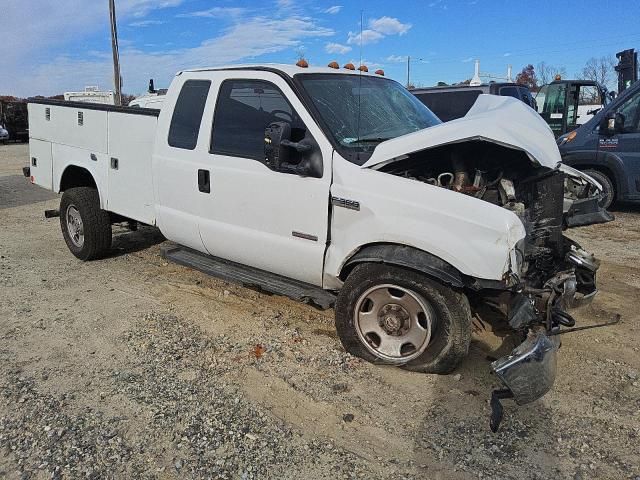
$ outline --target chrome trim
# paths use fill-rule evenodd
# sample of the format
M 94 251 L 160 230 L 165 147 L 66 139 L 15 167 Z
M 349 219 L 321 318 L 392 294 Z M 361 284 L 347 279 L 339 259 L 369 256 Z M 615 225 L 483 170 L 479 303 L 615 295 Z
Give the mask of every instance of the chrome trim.
M 352 210 L 359 211 L 360 209 L 360 203 L 357 201 L 343 198 L 339 197 L 333 197 L 332 195 L 331 200 L 332 205 L 341 207 Z
M 292 236 L 294 237 L 312 241 L 318 241 L 318 237 L 314 235 L 304 233 L 295 231 L 292 231 Z

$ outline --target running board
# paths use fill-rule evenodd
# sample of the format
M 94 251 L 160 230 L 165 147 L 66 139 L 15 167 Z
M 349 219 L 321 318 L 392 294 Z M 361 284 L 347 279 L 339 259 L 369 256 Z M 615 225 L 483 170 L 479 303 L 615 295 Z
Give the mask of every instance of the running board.
M 207 255 L 189 248 L 173 244 L 161 247 L 161 256 L 169 261 L 192 268 L 209 275 L 256 290 L 262 293 L 281 295 L 323 310 L 333 308 L 337 297 L 332 293 L 310 284 L 290 279 L 286 277 Z

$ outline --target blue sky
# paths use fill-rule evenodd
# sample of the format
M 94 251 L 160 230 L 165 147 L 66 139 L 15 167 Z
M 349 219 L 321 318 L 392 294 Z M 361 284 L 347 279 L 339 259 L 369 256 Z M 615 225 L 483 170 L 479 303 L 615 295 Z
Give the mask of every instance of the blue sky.
M 526 3 L 503 0 L 350 1 L 264 0 L 242 1 L 168 0 L 117 0 L 124 92 L 142 93 L 149 77 L 155 77 L 157 86 L 167 86 L 175 72 L 181 69 L 232 63 L 295 62 L 301 52 L 314 65 L 325 65 L 333 59 L 342 64 L 360 59 L 360 16 L 363 15 L 362 58 L 369 67 L 384 69 L 387 75 L 404 83 L 406 79 L 406 57 L 412 56 L 412 82 L 433 86 L 437 81 L 456 82 L 472 76 L 474 59 L 480 59 L 482 72 L 504 77 L 509 63 L 517 73 L 527 62 L 537 65 L 542 61 L 566 69 L 568 76 L 576 76 L 590 57 L 611 56 L 625 48 L 640 48 L 640 1 L 543 1 Z M 0 93 L 26 96 L 82 89 L 89 84 L 111 89 L 111 58 L 107 0 L 1 0 L 3 49 L 0 58 Z

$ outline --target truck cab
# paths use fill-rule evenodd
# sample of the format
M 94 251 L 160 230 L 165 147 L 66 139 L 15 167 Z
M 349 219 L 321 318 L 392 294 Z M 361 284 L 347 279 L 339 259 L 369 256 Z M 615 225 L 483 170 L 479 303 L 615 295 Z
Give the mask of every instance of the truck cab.
M 510 82 L 491 82 L 486 84 L 476 85 L 463 85 L 441 86 L 411 89 L 412 93 L 444 122 L 460 118 L 466 115 L 481 94 L 485 94 L 514 97 L 532 108 L 536 109 L 536 103 L 528 87 Z
M 549 84 L 542 86 L 536 95 L 536 102 L 539 113 L 549 125 L 556 137 L 560 136 L 577 128 L 587 122 L 596 113 L 610 102 L 610 96 L 606 88 L 596 82 L 588 80 L 567 80 L 557 79 Z
M 597 180 L 603 187 L 605 196 L 601 204 L 606 208 L 616 201 L 640 202 L 640 82 L 636 82 L 622 93 L 613 101 L 596 113 L 594 117 L 579 128 L 558 138 L 558 143 L 563 162 L 585 172 Z

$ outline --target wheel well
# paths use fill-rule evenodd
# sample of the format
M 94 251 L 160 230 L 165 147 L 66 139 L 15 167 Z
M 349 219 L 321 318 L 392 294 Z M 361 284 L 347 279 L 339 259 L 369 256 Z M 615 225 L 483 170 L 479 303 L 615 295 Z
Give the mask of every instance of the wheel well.
M 450 264 L 440 258 L 429 253 L 410 246 L 396 244 L 377 243 L 362 246 L 345 262 L 338 276 L 343 282 L 351 272 L 358 264 L 367 263 L 384 263 L 410 269 L 427 275 L 437 280 L 455 287 L 463 287 L 465 283 L 463 274 Z
M 61 192 L 70 188 L 81 187 L 89 187 L 98 188 L 90 172 L 84 168 L 76 166 L 69 166 L 64 170 L 60 183 L 60 190 Z
M 614 172 L 609 167 L 601 165 L 597 165 L 586 163 L 582 164 L 576 164 L 571 166 L 577 169 L 583 171 L 588 169 L 595 170 L 607 176 L 611 181 L 614 188 L 614 194 L 616 198 L 619 191 L 618 179 Z

